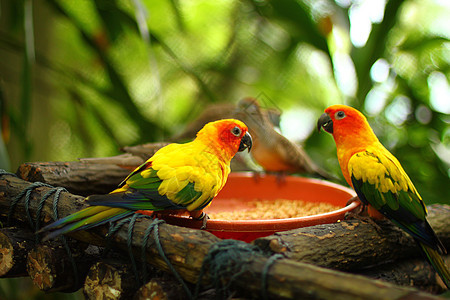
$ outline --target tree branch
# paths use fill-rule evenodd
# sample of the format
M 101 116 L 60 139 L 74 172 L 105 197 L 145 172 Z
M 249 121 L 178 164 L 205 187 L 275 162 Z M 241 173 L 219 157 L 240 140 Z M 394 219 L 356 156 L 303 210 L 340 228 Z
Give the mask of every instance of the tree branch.
M 402 287 L 360 276 L 335 271 L 288 259 L 275 261 L 267 274 L 267 295 L 272 298 L 283 299 L 292 299 L 300 297 L 318 299 L 326 299 L 332 297 L 336 299 L 378 299 L 382 297 L 397 299 L 414 296 L 418 299 L 432 299 L 431 295 L 420 292 L 416 289 Z M 161 223 L 158 236 L 151 234 L 145 249 L 145 260 L 160 269 L 168 271 L 168 267 L 158 250 L 158 241 L 162 244 L 165 255 L 176 270 L 187 281 L 193 283 L 197 282 L 204 259 L 210 249 L 219 239 L 206 231 L 190 229 Z M 231 283 L 230 288 L 237 291 L 241 294 L 257 298 L 261 296 L 262 286 L 262 280 L 268 260 L 267 255 L 255 253 L 248 263 L 247 271 L 236 274 L 231 274 L 223 280 Z M 10 175 L 1 175 L 0 180 L 0 216 L 7 216 L 11 201 L 24 189 L 30 186 L 30 183 Z M 63 192 L 59 200 L 58 210 L 60 218 L 86 207 L 82 197 Z M 131 244 L 132 251 L 136 259 L 140 258 L 145 231 L 152 224 L 152 220 L 142 218 L 137 220 L 133 232 Z M 106 226 L 101 226 L 85 232 L 81 231 L 70 234 L 75 238 L 86 243 L 102 246 L 106 244 L 105 236 L 107 232 Z M 343 233 L 343 237 L 353 235 L 355 241 L 366 238 L 357 231 L 364 227 L 358 224 L 352 231 L 341 224 L 330 224 L 325 230 L 332 235 Z M 34 189 L 30 196 L 29 211 L 32 218 L 36 217 L 39 201 L 51 188 L 45 187 L 39 187 Z M 111 239 L 112 244 L 118 249 L 128 251 L 128 225 L 124 225 Z M 11 215 L 18 225 L 28 222 L 25 204 L 22 199 L 17 204 Z M 52 196 L 45 201 L 41 214 L 41 225 L 52 221 Z M 309 228 L 313 240 L 325 235 L 319 232 L 320 227 L 314 226 Z M 212 279 L 207 271 L 201 283 L 206 285 Z M 276 237 L 289 234 L 289 232 L 277 234 Z M 363 246 L 376 251 L 376 246 L 371 247 Z M 341 255 L 341 259 L 345 260 L 347 255 Z M 343 241 L 336 240 L 337 245 Z M 329 247 L 337 248 L 336 244 Z M 231 282 L 232 275 L 236 277 Z M 273 235 L 269 240 L 275 239 Z M 390 239 L 390 235 L 384 238 Z

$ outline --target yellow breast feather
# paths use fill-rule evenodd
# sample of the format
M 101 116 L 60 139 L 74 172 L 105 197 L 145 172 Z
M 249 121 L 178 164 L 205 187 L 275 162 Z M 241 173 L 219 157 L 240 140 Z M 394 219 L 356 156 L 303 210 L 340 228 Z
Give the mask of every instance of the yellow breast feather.
M 426 210 L 421 197 L 408 176 L 396 158 L 380 144 L 381 147 L 368 147 L 363 151 L 355 153 L 350 159 L 348 163 L 348 169 L 351 177 L 353 177 L 357 180 L 362 182 L 362 186 L 366 189 L 366 196 L 372 199 L 368 200 L 377 206 L 388 205 L 395 210 L 399 208 L 400 202 L 406 206 L 413 206 L 417 212 L 418 216 L 426 215 Z M 368 191 L 369 185 L 374 187 L 378 193 Z
M 170 150 L 171 155 L 167 155 L 166 151 L 162 151 L 152 157 L 152 168 L 157 171 L 157 175 L 162 181 L 158 189 L 159 194 L 166 196 L 175 203 L 179 203 L 180 199 L 177 198 L 178 193 L 190 183 L 194 183 L 194 188 L 196 192 L 200 192 L 202 195 L 186 207 L 189 211 L 194 210 L 212 199 L 224 185 L 230 170 L 228 166 L 222 162 L 214 155 L 200 148 L 191 142 L 186 144 L 179 145 L 175 148 L 176 152 L 174 154 L 174 149 Z M 225 172 L 221 171 L 225 168 Z
M 396 158 L 386 150 L 373 147 L 369 147 L 365 150 L 354 154 L 350 159 L 348 165 L 349 174 L 359 180 L 370 183 L 375 186 L 380 192 L 385 193 L 389 191 L 396 193 L 400 191 L 406 191 L 410 190 L 417 193 L 411 181 Z

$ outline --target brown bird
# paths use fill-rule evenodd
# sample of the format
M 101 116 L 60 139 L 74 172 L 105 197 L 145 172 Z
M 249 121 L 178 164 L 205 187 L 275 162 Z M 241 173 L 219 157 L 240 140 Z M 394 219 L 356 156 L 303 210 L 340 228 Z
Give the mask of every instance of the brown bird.
M 200 115 L 187 125 L 182 132 L 173 136 L 170 140 L 174 142 L 183 142 L 194 139 L 197 133 L 205 124 L 210 122 L 215 121 L 222 119 L 226 119 L 233 118 L 233 112 L 235 108 L 235 104 L 229 103 L 215 103 L 206 106 L 204 110 L 200 114 Z
M 248 127 L 253 139 L 253 146 L 251 154 L 257 163 L 262 166 L 265 171 L 281 173 L 305 173 L 319 176 L 326 179 L 331 179 L 332 177 L 314 163 L 301 146 L 292 142 L 275 130 L 265 110 L 262 110 L 257 100 L 251 97 L 242 99 L 238 102 L 234 117 L 244 122 Z
M 216 120 L 234 118 L 237 108 L 236 104 L 232 103 L 217 103 L 206 106 L 205 108 L 198 117 L 188 124 L 184 130 L 180 133 L 174 136 L 170 140 L 172 141 L 181 142 L 195 138 L 196 134 L 205 124 Z M 279 110 L 270 108 L 271 109 L 263 109 L 264 113 L 268 116 L 269 120 L 273 126 L 279 126 L 280 122 L 280 117 L 281 113 Z

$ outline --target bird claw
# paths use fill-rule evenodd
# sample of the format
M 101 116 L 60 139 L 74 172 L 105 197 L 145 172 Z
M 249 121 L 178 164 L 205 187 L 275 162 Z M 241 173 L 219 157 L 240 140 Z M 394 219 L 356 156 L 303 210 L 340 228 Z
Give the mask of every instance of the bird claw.
M 363 203 L 359 200 L 358 196 L 354 196 L 347 201 L 346 206 L 349 206 L 351 203 L 356 202 L 360 203 L 360 205 L 353 211 L 346 212 L 345 216 L 344 217 L 345 219 L 352 218 L 358 219 L 360 220 L 365 218 L 370 217 L 368 213 L 368 206 Z
M 286 184 L 286 179 L 287 173 L 286 173 L 282 171 L 280 172 L 276 172 L 275 174 L 278 187 L 279 186 L 284 184 L 285 182 Z
M 259 182 L 262 176 L 263 172 L 261 171 L 254 171 L 252 172 L 253 178 L 253 180 L 257 183 Z
M 204 212 L 202 212 L 202 213 L 199 217 L 195 218 L 192 219 L 197 220 L 202 220 L 202 226 L 200 228 L 201 230 L 206 229 L 207 224 L 207 220 L 211 218 Z
M 361 204 L 354 212 L 352 211 L 346 212 L 344 218 L 346 220 L 351 219 L 355 219 L 361 221 L 361 222 L 371 224 L 375 229 L 378 233 L 381 233 L 382 231 L 381 227 L 377 224 L 371 216 L 369 212 L 368 206 L 361 202 L 357 196 L 355 196 L 348 200 L 346 206 L 350 205 L 353 202 L 359 201 Z

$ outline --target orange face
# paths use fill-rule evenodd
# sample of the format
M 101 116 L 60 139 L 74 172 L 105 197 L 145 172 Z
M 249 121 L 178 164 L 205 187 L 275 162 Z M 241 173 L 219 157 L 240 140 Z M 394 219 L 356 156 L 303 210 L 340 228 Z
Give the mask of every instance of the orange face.
M 244 151 L 247 147 L 250 152 L 251 144 L 251 139 L 248 130 L 247 126 L 242 122 L 235 120 L 237 121 L 224 122 L 219 128 L 219 138 L 224 144 L 232 146 L 233 149 L 237 151 Z
M 343 146 L 349 148 L 356 147 L 360 147 L 369 143 L 373 142 L 376 138 L 364 115 L 357 110 L 351 107 L 343 105 L 334 105 L 327 108 L 324 114 L 319 118 L 318 125 L 319 130 L 322 128 L 333 135 L 337 146 Z
M 202 130 L 196 136 L 206 142 L 217 143 L 216 147 L 225 152 L 232 157 L 239 151 L 242 151 L 246 149 L 250 150 L 252 146 L 252 139 L 245 124 L 239 120 L 231 119 L 224 119 L 206 124 Z

